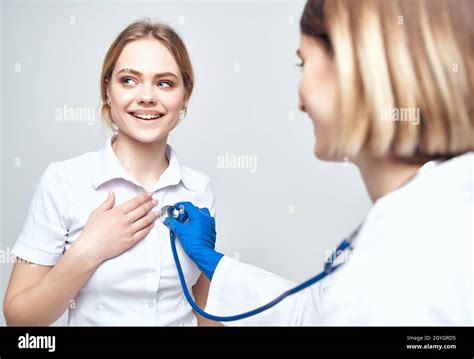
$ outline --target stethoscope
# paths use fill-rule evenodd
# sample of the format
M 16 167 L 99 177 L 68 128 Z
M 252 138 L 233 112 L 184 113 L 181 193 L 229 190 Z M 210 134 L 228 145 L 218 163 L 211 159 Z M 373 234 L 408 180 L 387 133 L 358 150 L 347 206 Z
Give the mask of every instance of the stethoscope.
M 170 230 L 170 239 L 173 256 L 178 272 L 180 283 L 184 294 L 191 307 L 200 315 L 211 320 L 222 322 L 239 320 L 250 317 L 267 310 L 271 308 L 286 298 L 318 282 L 332 273 L 333 273 L 345 263 L 345 260 L 339 263 L 338 258 L 341 254 L 345 254 L 353 249 L 351 244 L 361 228 L 360 224 L 351 234 L 348 238 L 343 240 L 336 249 L 326 261 L 322 272 L 291 289 L 286 291 L 276 298 L 268 303 L 257 308 L 237 315 L 227 316 L 216 316 L 208 313 L 199 308 L 188 291 L 177 252 L 174 233 Z M 168 217 L 174 218 L 182 223 L 188 222 L 188 216 L 184 207 L 164 206 L 160 212 L 160 218 L 162 222 Z

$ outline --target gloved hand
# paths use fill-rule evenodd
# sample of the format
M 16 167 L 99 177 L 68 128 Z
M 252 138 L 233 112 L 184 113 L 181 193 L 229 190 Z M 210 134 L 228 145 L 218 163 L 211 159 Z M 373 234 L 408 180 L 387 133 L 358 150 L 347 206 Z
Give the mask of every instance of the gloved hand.
M 176 219 L 169 217 L 165 219 L 164 223 L 169 227 L 172 234 L 176 235 L 180 241 L 182 247 L 187 254 L 196 264 L 201 271 L 211 280 L 214 272 L 223 254 L 219 253 L 214 250 L 216 238 L 215 224 L 215 220 L 210 214 L 208 208 L 199 208 L 188 202 L 180 202 L 175 204 L 176 207 L 183 206 L 187 212 L 189 220 L 187 223 L 179 223 Z

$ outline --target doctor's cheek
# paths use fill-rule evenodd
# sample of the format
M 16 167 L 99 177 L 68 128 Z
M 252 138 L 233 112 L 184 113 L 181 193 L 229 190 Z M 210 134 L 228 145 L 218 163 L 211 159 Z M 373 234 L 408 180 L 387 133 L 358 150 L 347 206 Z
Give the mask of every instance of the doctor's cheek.
M 302 77 L 298 88 L 299 102 L 299 109 L 307 114 L 313 126 L 314 144 L 314 154 L 317 158 L 324 159 L 329 159 L 330 140 L 332 134 L 335 129 L 337 105 L 336 105 L 338 96 L 336 78 L 330 74 L 324 74 L 320 73 L 329 70 L 315 67 L 310 68 L 308 63 L 306 68 L 302 73 Z

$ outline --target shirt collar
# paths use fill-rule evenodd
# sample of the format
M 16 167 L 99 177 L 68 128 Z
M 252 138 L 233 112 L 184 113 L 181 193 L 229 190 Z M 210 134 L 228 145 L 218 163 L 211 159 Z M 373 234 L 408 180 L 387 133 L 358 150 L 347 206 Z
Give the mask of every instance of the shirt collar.
M 95 190 L 104 183 L 113 179 L 121 178 L 134 184 L 137 186 L 142 187 L 142 185 L 132 178 L 130 176 L 125 169 L 122 164 L 118 159 L 112 147 L 112 141 L 117 137 L 116 133 L 108 138 L 104 147 L 97 152 L 98 158 L 97 168 L 94 176 L 92 184 Z M 171 146 L 167 143 L 165 154 L 169 162 L 169 166 L 167 168 L 162 174 L 158 182 L 151 190 L 151 193 L 163 188 L 181 183 L 189 190 L 194 192 L 195 191 L 190 180 L 184 175 L 175 152 Z

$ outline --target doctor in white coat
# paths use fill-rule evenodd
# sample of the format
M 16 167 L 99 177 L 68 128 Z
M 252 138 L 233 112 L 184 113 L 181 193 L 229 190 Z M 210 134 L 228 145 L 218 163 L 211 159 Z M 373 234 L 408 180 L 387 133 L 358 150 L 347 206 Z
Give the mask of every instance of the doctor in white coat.
M 374 0 L 314 0 L 307 3 L 301 19 L 301 40 L 298 54 L 302 61 L 302 73 L 299 87 L 300 109 L 308 114 L 314 125 L 316 158 L 337 162 L 347 156 L 359 169 L 374 205 L 352 243 L 352 250 L 340 268 L 316 284 L 286 299 L 263 313 L 227 325 L 398 325 L 404 326 L 473 325 L 473 262 L 474 122 L 472 101 L 474 84 L 472 55 L 468 50 L 474 41 L 474 34 L 468 15 L 474 12 L 472 0 L 460 0 L 454 5 L 450 1 Z M 265 304 L 296 284 L 254 266 L 242 263 L 215 251 L 215 222 L 207 210 L 185 203 L 191 220 L 186 225 L 169 218 L 165 222 L 175 234 L 188 255 L 211 280 L 206 312 L 222 316 L 239 314 Z M 324 262 L 315 260 L 315 268 L 319 268 Z

